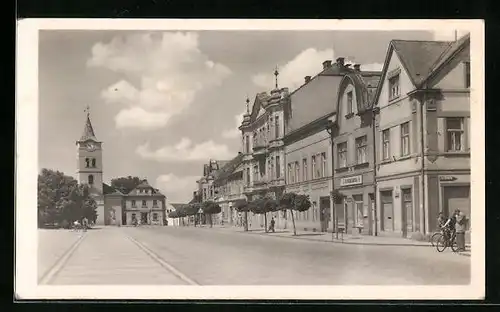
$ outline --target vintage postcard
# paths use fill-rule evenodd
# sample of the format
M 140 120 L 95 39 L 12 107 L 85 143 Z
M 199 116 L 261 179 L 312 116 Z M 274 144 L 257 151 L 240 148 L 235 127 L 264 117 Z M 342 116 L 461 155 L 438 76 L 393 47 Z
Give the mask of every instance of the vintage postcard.
M 22 299 L 482 299 L 485 294 L 484 193 L 484 22 L 479 20 L 183 20 L 29 19 L 18 21 L 16 129 L 16 297 Z

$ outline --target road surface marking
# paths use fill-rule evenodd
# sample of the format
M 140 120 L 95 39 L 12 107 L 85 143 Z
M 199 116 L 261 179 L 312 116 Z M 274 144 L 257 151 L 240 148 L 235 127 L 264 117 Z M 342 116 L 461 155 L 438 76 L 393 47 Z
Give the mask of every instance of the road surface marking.
M 181 272 L 168 263 L 154 252 L 144 245 L 133 238 L 127 235 L 125 236 L 155 261 L 158 263 L 165 269 L 176 276 L 177 277 L 188 284 L 193 285 L 201 285 L 195 281 L 191 279 Z
M 82 233 L 76 242 L 57 260 L 51 268 L 47 270 L 39 280 L 39 284 L 49 284 L 54 278 L 64 267 L 70 258 L 74 253 L 82 242 L 86 236 L 86 232 L 82 232 Z

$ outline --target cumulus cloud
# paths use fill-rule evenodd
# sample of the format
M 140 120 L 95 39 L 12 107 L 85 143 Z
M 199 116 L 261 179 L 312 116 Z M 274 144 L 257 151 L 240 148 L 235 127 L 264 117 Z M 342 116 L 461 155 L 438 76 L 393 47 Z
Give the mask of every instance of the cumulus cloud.
M 151 149 L 149 142 L 139 146 L 136 149 L 136 153 L 144 159 L 162 162 L 174 162 L 195 161 L 199 161 L 209 159 L 220 159 L 224 160 L 233 158 L 235 153 L 229 150 L 228 146 L 222 144 L 218 144 L 211 140 L 206 141 L 198 144 L 193 144 L 191 140 L 187 138 L 182 138 L 176 145 L 165 146 L 155 150 Z
M 119 111 L 115 118 L 116 127 L 119 129 L 128 128 L 134 128 L 144 130 L 151 130 L 164 127 L 168 122 L 171 116 L 165 112 L 151 112 L 144 109 L 140 107 L 132 107 L 130 108 L 126 108 Z
M 303 82 L 305 76 L 309 75 L 313 76 L 314 75 L 322 70 L 322 62 L 325 60 L 331 60 L 334 54 L 333 49 L 317 50 L 312 47 L 301 52 L 292 60 L 287 63 L 283 66 L 279 66 L 279 85 L 293 89 L 299 87 Z M 259 73 L 252 77 L 253 83 L 262 88 L 269 89 L 274 86 L 274 77 L 272 73 Z
M 174 174 L 170 173 L 168 174 L 160 175 L 156 180 L 156 184 L 155 184 L 166 197 L 168 202 L 173 203 L 171 202 L 185 203 L 189 202 L 192 198 L 192 193 L 196 188 L 196 181 L 200 178 L 196 176 L 185 176 L 179 177 Z
M 279 84 L 292 90 L 297 88 L 303 84 L 305 76 L 314 76 L 323 70 L 323 66 L 322 63 L 326 60 L 330 60 L 335 61 L 335 54 L 333 49 L 317 50 L 313 48 L 309 48 L 300 53 L 284 65 L 279 68 Z M 274 76 L 270 73 L 258 73 L 252 77 L 253 84 L 263 88 L 269 89 L 274 86 Z M 369 64 L 361 64 L 361 69 L 367 71 L 381 71 L 384 64 L 376 63 L 371 63 Z M 344 59 L 346 64 L 354 64 L 356 63 L 348 59 Z
M 222 133 L 222 137 L 230 139 L 236 138 L 240 136 L 241 134 L 240 130 L 238 128 L 241 124 L 243 120 L 243 115 L 244 117 L 245 112 L 242 113 L 235 116 L 234 115 L 235 120 L 235 124 L 233 128 L 225 130 Z
M 129 123 L 120 123 L 117 117 L 116 122 L 117 127 L 126 127 L 144 129 L 155 129 L 167 126 L 170 117 L 180 114 L 186 110 L 194 100 L 198 92 L 206 88 L 218 86 L 231 74 L 231 70 L 224 65 L 211 60 L 198 48 L 198 37 L 197 33 L 165 32 L 160 34 L 144 33 L 115 37 L 108 43 L 96 43 L 92 49 L 92 56 L 86 64 L 90 67 L 101 67 L 133 78 L 139 82 L 137 86 L 126 80 L 121 80 L 108 87 L 100 93 L 105 102 L 111 104 L 115 103 L 121 105 L 122 112 L 117 114 L 127 115 Z M 141 120 L 145 115 L 159 114 L 158 119 Z M 123 112 L 142 109 L 142 115 L 133 115 Z M 150 126 L 144 126 L 146 122 L 151 122 Z
M 361 70 L 364 71 L 382 71 L 383 67 L 383 64 L 381 63 L 370 63 L 368 64 L 362 64 L 360 67 Z

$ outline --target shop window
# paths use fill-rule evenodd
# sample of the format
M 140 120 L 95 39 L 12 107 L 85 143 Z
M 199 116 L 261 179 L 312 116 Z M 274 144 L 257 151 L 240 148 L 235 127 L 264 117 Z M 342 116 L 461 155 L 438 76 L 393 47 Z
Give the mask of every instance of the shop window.
M 156 221 L 154 222 L 158 221 L 158 213 L 153 213 L 153 221 Z

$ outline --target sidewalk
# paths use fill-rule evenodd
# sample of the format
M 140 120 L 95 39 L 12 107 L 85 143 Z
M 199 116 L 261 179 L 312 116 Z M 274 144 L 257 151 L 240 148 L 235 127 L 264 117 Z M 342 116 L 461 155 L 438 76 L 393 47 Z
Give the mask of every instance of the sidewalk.
M 424 241 L 420 241 L 398 237 L 377 236 L 344 234 L 343 236 L 339 233 L 338 240 L 336 237 L 336 233 L 329 233 L 297 231 L 297 236 L 293 236 L 293 229 L 277 229 L 275 233 L 266 233 L 264 229 L 260 228 L 251 228 L 246 233 L 242 227 L 214 225 L 211 229 L 210 226 L 196 226 L 199 228 L 226 231 L 231 231 L 242 234 L 266 235 L 283 238 L 296 239 L 331 243 L 364 245 L 389 246 L 398 246 L 433 247 L 430 242 Z M 458 254 L 470 257 L 471 252 L 471 248 L 470 244 L 466 244 L 466 251 L 457 253 Z

